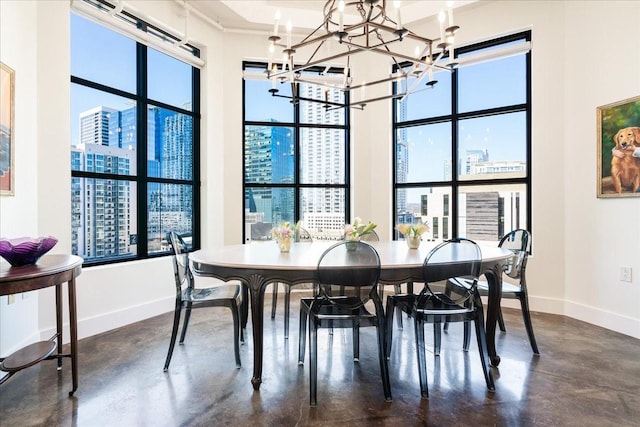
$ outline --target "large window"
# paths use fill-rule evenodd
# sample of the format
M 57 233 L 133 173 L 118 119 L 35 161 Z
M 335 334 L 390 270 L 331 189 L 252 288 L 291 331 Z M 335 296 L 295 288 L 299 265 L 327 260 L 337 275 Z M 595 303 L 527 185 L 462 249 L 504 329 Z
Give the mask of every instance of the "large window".
M 527 48 L 531 35 L 529 31 L 501 38 L 458 49 L 454 53 L 462 65 L 453 72 L 444 71 L 436 72 L 433 77 L 439 82 L 432 88 L 420 91 L 394 102 L 394 215 L 397 223 L 418 222 L 426 223 L 431 227 L 426 238 L 436 240 L 452 237 L 463 237 L 483 241 L 496 241 L 513 228 L 531 229 L 531 111 L 530 54 Z M 395 84 L 394 90 L 401 91 L 404 84 L 411 88 L 417 76 Z M 499 52 L 516 52 L 519 48 L 526 53 L 504 56 Z
M 199 69 L 124 36 L 73 13 L 71 17 L 71 148 L 72 252 L 83 257 L 87 265 L 143 258 L 166 253 L 169 247 L 165 236 L 173 229 L 192 241 L 192 246 L 199 247 L 199 131 L 200 127 L 199 100 Z M 157 33 L 161 30 L 136 19 L 138 30 Z M 197 56 L 198 50 L 193 48 L 192 53 Z
M 244 208 L 245 240 L 266 240 L 271 238 L 270 233 L 272 227 L 284 221 L 294 222 L 301 220 L 302 226 L 316 239 L 338 239 L 342 237 L 344 225 L 349 214 L 349 173 L 348 169 L 349 137 L 349 110 L 332 104 L 346 104 L 345 93 L 336 89 L 326 89 L 322 86 L 306 83 L 296 84 L 294 88 L 289 84 L 278 84 L 276 97 L 270 93 L 271 83 L 264 78 L 267 64 L 245 62 L 244 67 Z M 327 70 L 323 67 L 317 70 L 311 69 L 304 71 L 310 73 L 338 74 L 343 70 Z

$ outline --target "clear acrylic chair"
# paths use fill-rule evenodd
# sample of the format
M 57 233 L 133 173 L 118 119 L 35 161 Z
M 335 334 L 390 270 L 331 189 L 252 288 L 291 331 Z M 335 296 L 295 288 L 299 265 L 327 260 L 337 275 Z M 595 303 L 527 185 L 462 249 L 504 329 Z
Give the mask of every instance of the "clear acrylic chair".
M 387 362 L 385 355 L 385 321 L 382 303 L 377 292 L 377 286 L 380 273 L 380 260 L 378 254 L 372 246 L 363 242 L 342 241 L 333 245 L 325 251 L 318 262 L 317 273 L 317 291 L 314 298 L 301 298 L 300 310 L 299 365 L 303 364 L 305 356 L 306 332 L 307 322 L 309 326 L 310 406 L 317 406 L 317 369 L 318 355 L 317 332 L 319 328 L 351 328 L 353 335 L 353 353 L 354 361 L 359 362 L 359 327 L 372 326 L 377 328 L 378 355 L 385 399 L 387 402 L 392 400 Z M 362 299 L 355 295 L 348 295 L 333 296 L 330 290 L 332 286 L 361 289 L 366 296 Z M 370 312 L 365 305 L 368 301 L 372 301 L 374 310 Z
M 489 362 L 482 303 L 477 288 L 477 279 L 480 273 L 482 258 L 480 249 L 475 242 L 465 239 L 454 239 L 443 242 L 430 251 L 423 263 L 423 277 L 424 285 L 419 294 L 401 294 L 388 296 L 386 305 L 387 321 L 386 356 L 391 356 L 393 317 L 394 309 L 399 308 L 414 320 L 420 388 L 422 398 L 428 398 L 427 373 L 426 369 L 424 323 L 434 323 L 434 354 L 439 357 L 441 342 L 441 324 L 447 322 L 464 322 L 467 327 L 469 320 L 474 322 L 481 362 L 488 390 L 496 390 Z M 450 278 L 465 278 L 464 285 L 448 287 L 444 285 Z
M 502 281 L 502 298 L 511 299 L 516 299 L 520 301 L 522 315 L 530 344 L 534 354 L 539 354 L 539 352 L 532 325 L 528 301 L 528 296 L 526 280 L 526 268 L 528 257 L 531 252 L 531 246 L 532 242 L 531 235 L 527 230 L 521 229 L 517 229 L 511 231 L 500 240 L 498 246 L 510 250 L 514 253 L 513 257 L 509 259 L 504 268 L 503 273 L 506 279 Z M 481 296 L 488 296 L 488 283 L 485 281 L 478 281 L 478 290 Z M 499 327 L 502 332 L 506 332 L 502 311 L 500 308 L 498 320 Z M 468 340 L 468 328 L 465 331 L 465 340 Z
M 196 288 L 193 274 L 190 267 L 188 251 L 188 247 L 184 240 L 174 230 L 168 234 L 173 257 L 173 262 L 175 281 L 175 290 L 176 296 L 173 325 L 169 348 L 164 367 L 164 372 L 168 370 L 171 360 L 178 332 L 182 309 L 185 309 L 185 316 L 179 343 L 183 345 L 188 326 L 192 309 L 208 307 L 227 307 L 231 311 L 233 323 L 233 337 L 236 367 L 240 369 L 241 365 L 239 350 L 239 341 L 243 341 L 243 333 L 240 324 L 241 288 L 236 284 L 225 284 L 218 286 L 206 288 Z

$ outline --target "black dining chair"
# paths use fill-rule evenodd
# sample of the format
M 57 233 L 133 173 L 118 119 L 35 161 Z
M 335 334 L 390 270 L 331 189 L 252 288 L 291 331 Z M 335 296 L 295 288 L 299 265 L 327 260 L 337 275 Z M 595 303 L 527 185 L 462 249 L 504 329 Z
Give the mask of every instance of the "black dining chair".
M 424 323 L 434 323 L 434 354 L 439 357 L 441 342 L 441 324 L 447 322 L 464 322 L 467 328 L 469 320 L 474 322 L 482 367 L 488 389 L 494 392 L 495 386 L 489 362 L 482 303 L 477 288 L 477 279 L 480 273 L 482 258 L 480 249 L 476 243 L 467 239 L 453 239 L 441 243 L 428 253 L 423 264 L 423 287 L 419 294 L 401 294 L 388 296 L 386 304 L 387 324 L 386 356 L 390 357 L 392 342 L 393 316 L 395 309 L 399 308 L 414 320 L 419 378 L 422 399 L 428 397 L 427 373 L 426 369 Z M 460 277 L 466 278 L 465 286 L 445 287 L 446 280 Z M 468 351 L 468 343 L 463 347 Z
M 309 328 L 310 406 L 317 406 L 317 369 L 318 355 L 317 332 L 319 328 L 351 328 L 353 333 L 353 361 L 358 362 L 360 357 L 359 338 L 359 327 L 372 326 L 377 327 L 378 356 L 385 400 L 392 401 L 387 361 L 385 354 L 385 321 L 382 303 L 377 292 L 377 286 L 380 273 L 380 260 L 375 248 L 364 242 L 341 241 L 328 248 L 319 259 L 317 269 L 317 288 L 315 297 L 300 299 L 299 365 L 304 364 L 306 339 L 307 317 Z M 334 286 L 350 289 L 362 290 L 366 296 L 362 298 L 357 295 L 343 295 L 333 296 L 330 289 Z M 373 313 L 369 311 L 365 305 L 369 301 L 373 302 Z
M 285 289 L 284 328 L 284 338 L 289 339 L 290 307 L 291 287 L 297 285 L 291 285 L 283 283 Z M 274 319 L 276 314 L 279 286 L 279 282 L 274 282 L 272 285 L 272 298 L 271 319 Z M 300 228 L 297 232 L 295 238 L 295 242 L 302 243 L 312 243 L 313 239 L 311 235 L 307 230 Z
M 523 229 L 515 229 L 506 234 L 500 241 L 498 246 L 509 250 L 513 252 L 513 256 L 506 262 L 503 272 L 505 278 L 502 282 L 502 298 L 509 299 L 516 299 L 520 301 L 521 311 L 531 348 L 534 354 L 538 355 L 539 352 L 533 329 L 529 307 L 527 286 L 526 281 L 526 267 L 532 244 L 531 233 Z M 485 281 L 478 281 L 478 291 L 481 296 L 488 296 L 488 283 Z M 502 332 L 506 332 L 502 311 L 500 308 L 498 322 L 499 327 Z M 468 340 L 469 329 L 465 329 L 465 340 Z
M 169 235 L 169 241 L 173 257 L 173 262 L 175 281 L 175 292 L 176 298 L 172 331 L 169 348 L 164 367 L 164 372 L 168 370 L 171 360 L 177 336 L 182 309 L 186 311 L 179 343 L 183 345 L 188 326 L 192 309 L 208 307 L 226 307 L 230 309 L 233 321 L 233 334 L 236 368 L 241 368 L 241 363 L 239 351 L 239 341 L 245 341 L 240 323 L 240 306 L 242 302 L 240 285 L 234 284 L 223 284 L 218 286 L 205 288 L 196 288 L 194 279 L 189 262 L 188 247 L 184 240 L 173 230 Z

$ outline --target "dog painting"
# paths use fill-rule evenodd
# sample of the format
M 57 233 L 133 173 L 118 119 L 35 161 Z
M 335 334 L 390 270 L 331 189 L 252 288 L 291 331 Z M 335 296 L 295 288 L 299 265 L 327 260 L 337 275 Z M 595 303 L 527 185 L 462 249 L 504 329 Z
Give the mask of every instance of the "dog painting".
M 598 197 L 640 197 L 640 96 L 634 98 L 603 106 L 598 108 Z
M 611 179 L 616 193 L 621 194 L 623 190 L 630 190 L 635 194 L 640 188 L 640 127 L 628 127 L 619 130 L 614 137 L 615 146 L 611 163 Z

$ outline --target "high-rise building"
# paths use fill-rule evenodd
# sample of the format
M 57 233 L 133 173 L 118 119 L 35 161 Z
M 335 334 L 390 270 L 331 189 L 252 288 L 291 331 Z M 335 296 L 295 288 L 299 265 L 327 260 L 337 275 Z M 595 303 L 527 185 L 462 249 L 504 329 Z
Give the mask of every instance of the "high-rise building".
M 343 184 L 345 177 L 345 138 L 344 129 L 336 129 L 316 127 L 310 128 L 304 126 L 301 130 L 300 153 L 300 179 L 301 183 L 322 184 Z M 323 218 L 328 214 L 327 218 L 333 218 L 335 214 L 341 214 L 340 229 L 344 226 L 345 200 L 344 189 L 326 188 L 309 188 L 304 190 L 300 197 L 301 211 L 307 217 Z M 301 121 L 305 123 L 326 124 L 339 124 L 344 122 L 344 112 L 343 108 L 327 109 L 322 103 L 312 102 L 301 102 Z M 321 86 L 309 84 L 300 84 L 300 94 L 301 98 L 321 99 L 331 102 L 342 103 L 344 95 L 340 90 L 326 90 Z M 317 231 L 305 223 L 312 235 Z M 325 224 L 334 224 L 333 220 Z
M 87 260 L 133 255 L 137 245 L 135 187 L 127 180 L 84 178 L 73 177 L 71 186 L 72 204 L 72 251 Z M 102 105 L 81 113 L 79 117 L 79 144 L 71 148 L 71 161 L 73 170 L 121 175 L 136 175 L 137 153 L 137 108 L 133 106 L 120 111 Z M 191 118 L 173 111 L 151 106 L 147 112 L 147 176 L 190 180 L 192 176 L 193 155 L 192 124 Z M 150 251 L 161 250 L 161 239 L 168 230 L 175 230 L 182 234 L 190 234 L 192 230 L 192 214 L 193 200 L 192 187 L 175 184 L 149 183 L 147 190 L 148 216 L 148 242 Z

